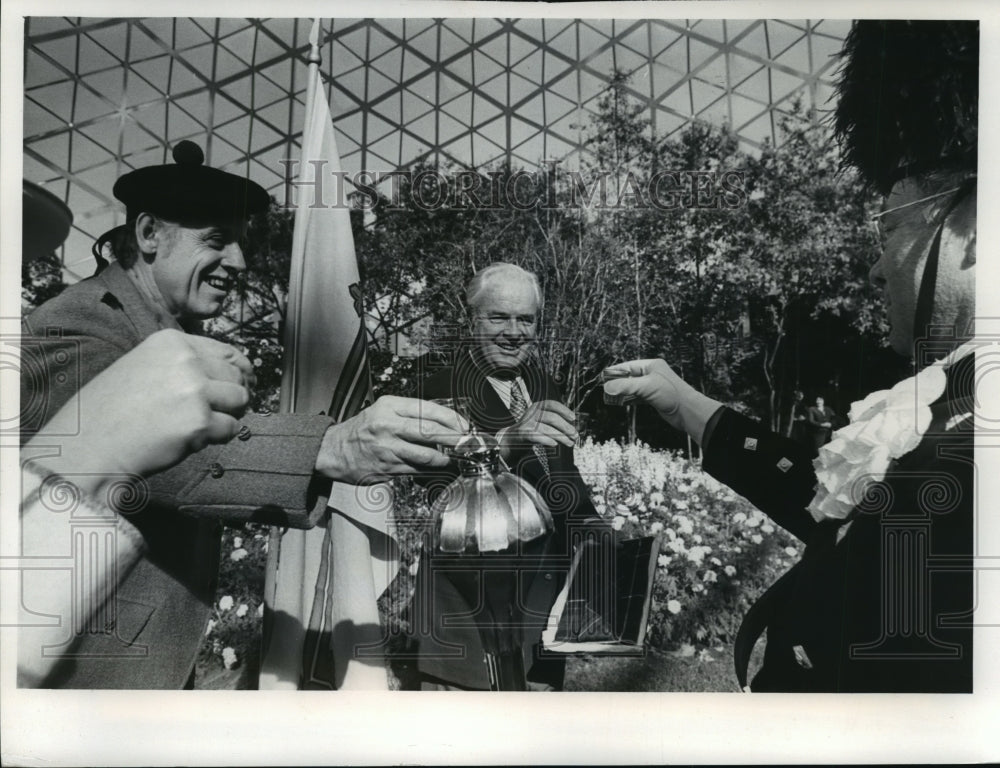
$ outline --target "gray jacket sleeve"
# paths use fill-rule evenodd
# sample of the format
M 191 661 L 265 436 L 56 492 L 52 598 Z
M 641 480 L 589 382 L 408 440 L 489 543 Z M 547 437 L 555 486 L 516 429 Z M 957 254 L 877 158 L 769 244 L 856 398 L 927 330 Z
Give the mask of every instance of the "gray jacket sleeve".
M 170 469 L 148 478 L 142 490 L 152 500 L 191 515 L 232 522 L 251 521 L 302 528 L 314 526 L 325 510 L 330 482 L 312 474 L 323 435 L 333 421 L 323 416 L 249 414 L 242 419 L 239 436 L 227 444 L 209 446 Z M 24 320 L 22 331 L 22 442 L 26 442 L 83 385 L 142 341 L 145 326 L 129 317 L 122 308 L 109 301 L 102 287 L 94 281 L 84 281 L 35 311 Z

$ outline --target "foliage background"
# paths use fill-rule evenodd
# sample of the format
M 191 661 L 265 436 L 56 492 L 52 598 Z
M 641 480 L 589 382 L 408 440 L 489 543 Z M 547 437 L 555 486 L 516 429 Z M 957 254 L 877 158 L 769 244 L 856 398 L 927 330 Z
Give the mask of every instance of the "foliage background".
M 743 152 L 729 128 L 694 122 L 673 138 L 656 137 L 617 74 L 588 133 L 592 157 L 576 170 L 583 185 L 605 190 L 609 205 L 570 205 L 572 179 L 564 168 L 547 166 L 518 188 L 528 205 L 422 207 L 415 201 L 445 192 L 455 200 L 457 171 L 477 173 L 484 188 L 503 183 L 524 170 L 505 166 L 478 170 L 417 166 L 401 185 L 399 199 L 377 198 L 372 211 L 351 213 L 369 320 L 370 360 L 376 394 L 414 394 L 422 359 L 395 355 L 400 334 L 427 348 L 447 347 L 465 328 L 461 288 L 474 271 L 497 259 L 519 264 L 538 274 L 545 296 L 539 352 L 541 361 L 564 388 L 569 406 L 592 415 L 591 439 L 579 450 L 579 465 L 610 521 L 628 534 L 660 533 L 666 546 L 658 570 L 650 646 L 683 653 L 730 642 L 739 618 L 753 598 L 797 557 L 797 544 L 742 500 L 701 472 L 686 441 L 641 407 L 626 410 L 603 405 L 597 385 L 601 369 L 623 359 L 661 356 L 704 392 L 787 433 L 792 429 L 796 393 L 823 394 L 835 410 L 845 414 L 849 403 L 900 378 L 900 362 L 885 348 L 882 312 L 866 277 L 878 245 L 869 221 L 875 202 L 851 172 L 841 169 L 828 126 L 800 110 L 781 123 L 782 142 L 753 155 Z M 220 317 L 207 324 L 208 333 L 244 348 L 258 372 L 253 407 L 276 409 L 283 354 L 282 337 L 292 226 L 292 212 L 276 203 L 250 223 L 244 249 L 249 269 Z M 260 600 L 267 531 L 252 526 L 226 531 L 219 593 L 200 662 L 201 677 L 234 670 L 248 686 L 258 664 Z M 736 208 L 681 206 L 668 211 L 642 204 L 642 186 L 663 170 L 743 174 L 745 197 Z M 404 568 L 382 605 L 387 630 L 401 632 L 420 536 L 411 532 L 403 535 Z M 64 286 L 53 259 L 24 259 L 21 294 L 25 310 L 56 294 Z M 428 519 L 420 487 L 403 478 L 396 482 L 397 513 L 409 520 Z

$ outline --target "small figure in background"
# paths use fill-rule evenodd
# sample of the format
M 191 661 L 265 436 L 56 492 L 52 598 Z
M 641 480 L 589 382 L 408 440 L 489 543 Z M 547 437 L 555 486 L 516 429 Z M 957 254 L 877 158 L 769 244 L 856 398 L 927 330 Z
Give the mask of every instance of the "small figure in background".
M 806 411 L 806 420 L 811 447 L 816 454 L 821 447 L 830 441 L 836 413 L 826 405 L 823 396 L 817 396 L 814 405 L 809 407 Z

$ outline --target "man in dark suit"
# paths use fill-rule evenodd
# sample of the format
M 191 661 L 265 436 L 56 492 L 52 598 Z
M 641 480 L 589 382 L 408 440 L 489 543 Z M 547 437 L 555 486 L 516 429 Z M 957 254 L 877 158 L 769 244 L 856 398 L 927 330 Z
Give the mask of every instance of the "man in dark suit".
M 826 406 L 823 396 L 816 396 L 815 405 L 808 407 L 806 414 L 806 419 L 808 426 L 811 445 L 815 453 L 830 440 L 835 415 L 831 408 Z
M 60 661 L 41 686 L 75 688 L 178 688 L 191 685 L 195 660 L 211 610 L 218 567 L 222 521 L 255 521 L 302 527 L 313 526 L 326 509 L 330 478 L 356 484 L 373 476 L 446 465 L 448 460 L 433 444 L 453 444 L 459 435 L 455 413 L 406 398 L 383 398 L 357 416 L 336 425 L 327 416 L 245 414 L 230 441 L 202 449 L 174 467 L 152 477 L 129 497 L 129 518 L 143 539 L 144 552 L 110 597 L 107 623 L 67 637 Z M 117 180 L 113 192 L 126 206 L 126 223 L 99 238 L 94 251 L 104 266 L 95 277 L 76 283 L 23 319 L 22 346 L 37 364 L 26 368 L 21 382 L 22 442 L 28 441 L 87 382 L 160 329 L 196 330 L 201 320 L 220 314 L 227 295 L 246 266 L 239 243 L 249 216 L 268 207 L 268 193 L 252 181 L 203 165 L 203 153 L 193 142 L 182 142 L 173 149 L 175 163 L 138 169 Z M 420 440 L 421 427 L 434 422 L 435 440 Z M 79 471 L 114 473 L 114 468 L 89 465 Z M 107 246 L 115 260 L 107 264 L 102 247 Z M 23 552 L 27 555 L 48 556 L 49 552 Z
M 562 688 L 564 661 L 540 653 L 540 636 L 567 569 L 575 528 L 601 524 L 573 460 L 573 446 L 577 437 L 574 413 L 562 403 L 558 385 L 540 366 L 533 351 L 543 297 L 536 276 L 510 263 L 494 263 L 478 272 L 465 289 L 473 337 L 458 348 L 449 364 L 429 376 L 422 384 L 421 396 L 427 399 L 463 397 L 469 399 L 469 419 L 479 431 L 495 435 L 507 466 L 540 493 L 554 519 L 554 532 L 495 558 L 430 554 L 425 546 L 411 609 L 411 622 L 419 647 L 417 663 L 423 689 L 488 689 L 492 687 L 480 632 L 490 632 L 494 623 L 513 627 L 522 657 L 528 689 L 550 690 Z M 503 578 L 515 575 L 516 593 L 502 621 L 485 609 L 486 596 L 491 589 L 503 590 Z M 458 473 L 455 469 L 432 482 L 432 494 Z
M 766 628 L 765 657 L 749 687 L 761 692 L 972 692 L 973 650 L 975 491 L 975 419 L 976 349 L 985 343 L 975 338 L 979 29 L 977 21 L 855 21 L 844 48 L 836 126 L 849 163 L 885 197 L 878 219 L 884 241 L 869 278 L 885 294 L 890 346 L 914 361 L 918 374 L 853 405 L 851 419 L 815 463 L 804 448 L 692 388 L 662 360 L 634 361 L 621 366 L 631 374 L 604 385 L 610 396 L 636 395 L 651 404 L 668 424 L 689 434 L 704 447 L 703 469 L 743 496 L 807 545 L 802 558 L 753 605 L 737 635 L 735 653 L 740 685 L 745 685 L 753 645 Z

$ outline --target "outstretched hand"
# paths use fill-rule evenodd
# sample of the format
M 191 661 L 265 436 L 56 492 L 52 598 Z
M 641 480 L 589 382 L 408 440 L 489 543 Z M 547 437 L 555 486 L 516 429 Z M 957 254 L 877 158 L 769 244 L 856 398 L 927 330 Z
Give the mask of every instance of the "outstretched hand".
M 604 391 L 609 396 L 620 398 L 629 396 L 639 398 L 653 407 L 666 422 L 675 428 L 686 432 L 700 444 L 707 421 L 722 404 L 697 391 L 686 382 L 663 360 L 658 358 L 631 361 L 617 364 L 605 370 L 607 376 L 618 376 L 605 382 Z
M 505 451 L 516 446 L 539 445 L 547 447 L 555 447 L 560 444 L 572 448 L 579 436 L 575 424 L 576 418 L 575 413 L 562 403 L 554 400 L 545 400 L 533 403 L 526 409 L 520 420 L 512 426 L 504 429 L 498 435 L 501 449 Z
M 385 395 L 355 417 L 330 427 L 324 436 L 316 464 L 316 472 L 333 479 L 355 484 L 376 482 L 390 475 L 410 473 L 447 466 L 450 458 L 433 446 L 453 447 L 469 428 L 468 422 L 453 410 L 429 401 Z

